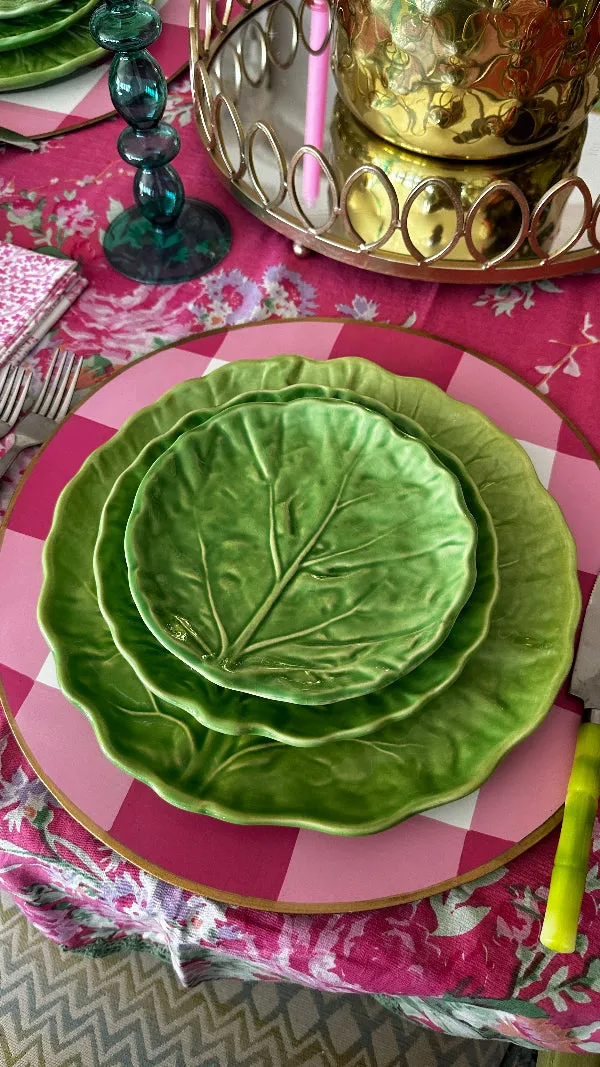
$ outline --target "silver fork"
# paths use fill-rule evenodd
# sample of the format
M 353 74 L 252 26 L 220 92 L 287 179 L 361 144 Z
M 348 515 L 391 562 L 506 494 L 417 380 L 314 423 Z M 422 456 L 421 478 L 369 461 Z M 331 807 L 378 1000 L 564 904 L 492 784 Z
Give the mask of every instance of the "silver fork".
M 8 362 L 0 371 L 0 438 L 4 437 L 14 426 L 22 410 L 29 386 L 31 377 L 31 369 L 17 366 Z
M 60 350 L 57 350 L 53 357 L 41 390 L 33 406 L 18 425 L 13 445 L 0 459 L 0 478 L 4 475 L 16 457 L 25 449 L 43 443 L 66 415 L 70 407 L 84 357 L 76 359 L 74 352 L 66 351 L 59 356 Z

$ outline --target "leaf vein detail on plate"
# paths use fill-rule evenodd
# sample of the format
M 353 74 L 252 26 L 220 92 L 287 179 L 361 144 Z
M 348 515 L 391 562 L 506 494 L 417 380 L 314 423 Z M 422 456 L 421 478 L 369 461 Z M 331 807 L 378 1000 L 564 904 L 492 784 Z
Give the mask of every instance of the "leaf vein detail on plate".
M 398 432 L 386 417 L 354 404 L 315 398 L 284 403 L 239 404 L 180 436 L 150 467 L 137 491 L 125 538 L 131 592 L 145 623 L 160 642 L 192 668 L 223 687 L 301 704 L 327 703 L 383 687 L 413 667 L 442 642 L 472 590 L 475 578 L 476 529 L 458 482 L 423 442 Z

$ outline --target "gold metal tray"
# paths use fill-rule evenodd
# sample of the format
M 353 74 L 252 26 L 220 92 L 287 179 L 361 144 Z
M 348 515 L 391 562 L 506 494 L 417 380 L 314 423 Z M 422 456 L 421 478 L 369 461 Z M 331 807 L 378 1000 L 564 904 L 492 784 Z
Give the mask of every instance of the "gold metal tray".
M 244 0 L 241 13 L 233 18 L 230 0 L 219 18 L 215 0 L 208 0 L 205 30 L 200 30 L 200 0 L 191 0 L 190 23 L 192 84 L 198 133 L 218 173 L 237 200 L 265 223 L 291 239 L 299 256 L 312 250 L 353 265 L 385 274 L 447 282 L 516 282 L 577 272 L 600 266 L 600 241 L 597 230 L 600 207 L 600 115 L 592 113 L 585 123 L 545 150 L 482 163 L 436 159 L 407 152 L 373 135 L 352 116 L 338 96 L 328 57 L 334 43 L 335 28 L 330 0 L 316 0 L 329 8 L 323 35 L 316 43 L 310 27 L 314 9 L 308 0 Z M 321 148 L 305 142 L 306 119 L 324 102 Z M 320 101 L 314 85 L 326 78 L 326 96 Z M 314 80 L 308 93 L 309 63 Z

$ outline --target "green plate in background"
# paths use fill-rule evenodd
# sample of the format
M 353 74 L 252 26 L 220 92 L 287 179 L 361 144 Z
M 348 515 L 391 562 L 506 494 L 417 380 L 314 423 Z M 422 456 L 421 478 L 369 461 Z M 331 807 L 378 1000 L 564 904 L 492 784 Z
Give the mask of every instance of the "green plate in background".
M 48 10 L 36 10 L 13 20 L 0 20 L 0 52 L 12 50 L 39 42 L 59 33 L 91 12 L 100 0 L 60 0 Z M 0 80 L 3 74 L 5 60 L 0 60 Z
M 81 24 L 75 24 L 43 42 L 29 46 L 17 48 L 2 55 L 0 62 L 0 92 L 34 87 L 66 76 L 103 58 L 108 59 L 107 53 L 94 42 L 88 31 L 88 19 Z
M 0 20 L 7 20 L 21 17 L 26 14 L 36 13 L 53 6 L 58 0 L 0 0 Z
M 363 736 L 413 712 L 433 695 L 442 692 L 459 674 L 469 656 L 487 635 L 491 611 L 498 592 L 497 541 L 491 517 L 465 467 L 449 452 L 435 445 L 415 422 L 370 398 L 365 399 L 347 390 L 303 384 L 269 392 L 245 393 L 231 403 L 286 402 L 307 396 L 335 398 L 369 407 L 390 419 L 398 431 L 423 439 L 461 484 L 467 506 L 478 526 L 476 586 L 445 643 L 423 663 L 387 688 L 366 696 L 330 705 L 325 716 L 318 707 L 301 706 L 250 696 L 212 684 L 171 654 L 159 643 L 143 622 L 131 597 L 124 551 L 124 531 L 140 483 L 152 465 L 182 434 L 204 423 L 215 414 L 212 409 L 189 413 L 163 436 L 151 441 L 126 471 L 117 480 L 104 507 L 94 553 L 94 576 L 99 603 L 116 645 L 144 683 L 159 696 L 188 711 L 204 725 L 227 734 L 258 733 L 294 745 L 310 746 L 330 740 Z
M 105 754 L 132 775 L 153 787 L 165 800 L 184 808 L 240 823 L 291 825 L 350 835 L 374 833 L 420 811 L 454 800 L 474 790 L 489 776 L 503 756 L 542 722 L 570 665 L 580 605 L 575 546 L 558 505 L 541 485 L 524 450 L 478 411 L 451 398 L 429 382 L 396 376 L 363 359 L 341 358 L 320 362 L 293 356 L 229 363 L 201 379 L 183 383 L 137 414 L 87 460 L 60 497 L 43 553 L 44 581 L 39 608 L 40 623 L 54 652 L 59 682 L 65 694 L 89 716 Z M 102 508 L 115 481 L 150 441 L 164 433 L 191 410 L 216 408 L 249 390 L 280 388 L 304 382 L 347 388 L 417 420 L 435 442 L 457 455 L 473 478 L 494 520 L 499 546 L 500 587 L 487 638 L 472 655 L 456 683 L 417 712 L 366 737 L 303 749 L 252 736 L 231 737 L 205 729 L 182 709 L 153 695 L 117 650 L 95 595 L 92 559 Z

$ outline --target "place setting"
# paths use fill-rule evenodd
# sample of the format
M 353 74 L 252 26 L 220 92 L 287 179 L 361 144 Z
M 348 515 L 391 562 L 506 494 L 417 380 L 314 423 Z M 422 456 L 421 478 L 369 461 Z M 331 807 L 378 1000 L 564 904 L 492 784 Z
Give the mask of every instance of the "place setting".
M 580 718 L 563 684 L 573 661 L 576 629 L 598 567 L 570 495 L 568 468 L 575 457 L 589 510 L 600 500 L 595 457 L 541 397 L 469 351 L 397 328 L 316 319 L 205 332 L 148 357 L 86 399 L 75 393 L 83 357 L 56 350 L 35 402 L 26 408 L 31 373 L 18 364 L 86 286 L 75 262 L 26 252 L 2 245 L 8 283 L 14 268 L 39 274 L 36 309 L 17 302 L 9 323 L 0 388 L 0 430 L 15 439 L 0 460 L 1 477 L 24 448 L 45 443 L 8 510 L 0 566 L 11 594 L 22 596 L 20 574 L 30 574 L 28 611 L 21 612 L 19 643 L 9 631 L 0 658 L 8 673 L 5 710 L 28 760 L 67 810 L 114 849 L 165 879 L 221 899 L 288 911 L 349 911 L 417 898 L 487 873 L 532 845 L 558 822 Z M 179 133 L 163 119 L 167 99 L 166 74 L 143 47 L 161 39 L 167 5 L 136 4 L 134 32 L 121 0 L 90 10 L 5 8 L 5 53 L 17 61 L 16 40 L 54 56 L 46 76 L 27 53 L 27 85 L 60 77 L 58 16 L 63 33 L 87 30 L 95 48 L 114 53 L 108 84 L 113 105 L 128 124 L 118 136 L 118 154 L 135 168 L 133 206 L 115 214 L 102 238 L 105 258 L 125 279 L 167 285 L 203 276 L 229 255 L 231 223 L 215 205 L 187 197 L 175 168 Z M 309 79 L 320 77 L 332 27 L 321 10 L 322 48 L 311 36 Z M 306 167 L 303 193 L 318 196 L 322 180 Z M 543 788 L 529 774 L 532 751 L 546 768 Z M 211 76 L 222 87 L 225 60 L 216 54 Z M 576 814 L 566 837 L 592 833 Z M 570 852 L 561 890 L 576 876 Z M 373 364 L 365 355 L 386 350 L 390 357 Z M 15 705 L 10 692 L 15 673 L 20 678 Z M 297 203 L 292 167 L 289 192 Z
M 570 666 L 581 605 L 593 585 L 589 534 L 578 519 L 569 483 L 576 469 L 591 514 L 600 506 L 599 467 L 565 422 L 541 397 L 490 364 L 443 342 L 392 327 L 310 321 L 259 325 L 199 335 L 135 364 L 98 389 L 61 425 L 30 469 L 6 519 L 0 569 L 6 602 L 28 590 L 17 631 L 3 632 L 0 659 L 7 714 L 31 764 L 68 811 L 112 847 L 163 878 L 214 897 L 276 910 L 338 911 L 377 907 L 465 881 L 523 851 L 558 822 L 580 715 L 561 685 Z M 360 357 L 375 344 L 391 372 Z M 545 768 L 540 782 L 531 775 L 532 758 Z
M 0 882 L 37 926 L 65 948 L 99 956 L 146 946 L 169 959 L 186 985 L 211 977 L 263 977 L 373 996 L 437 1029 L 578 1052 L 600 1051 L 596 1000 L 600 703 L 600 458 L 595 429 L 598 330 L 592 269 L 598 257 L 597 74 L 571 64 L 595 56 L 594 21 L 546 13 L 565 59 L 538 66 L 547 39 L 527 4 L 514 11 L 526 49 L 517 105 L 503 7 L 477 8 L 453 43 L 437 15 L 357 12 L 321 0 L 182 5 L 182 0 L 0 0 L 0 185 L 0 517 Z M 168 81 L 188 62 L 189 72 L 168 103 Z M 111 113 L 116 121 L 48 142 Z M 445 62 L 448 42 L 463 56 L 464 66 Z

